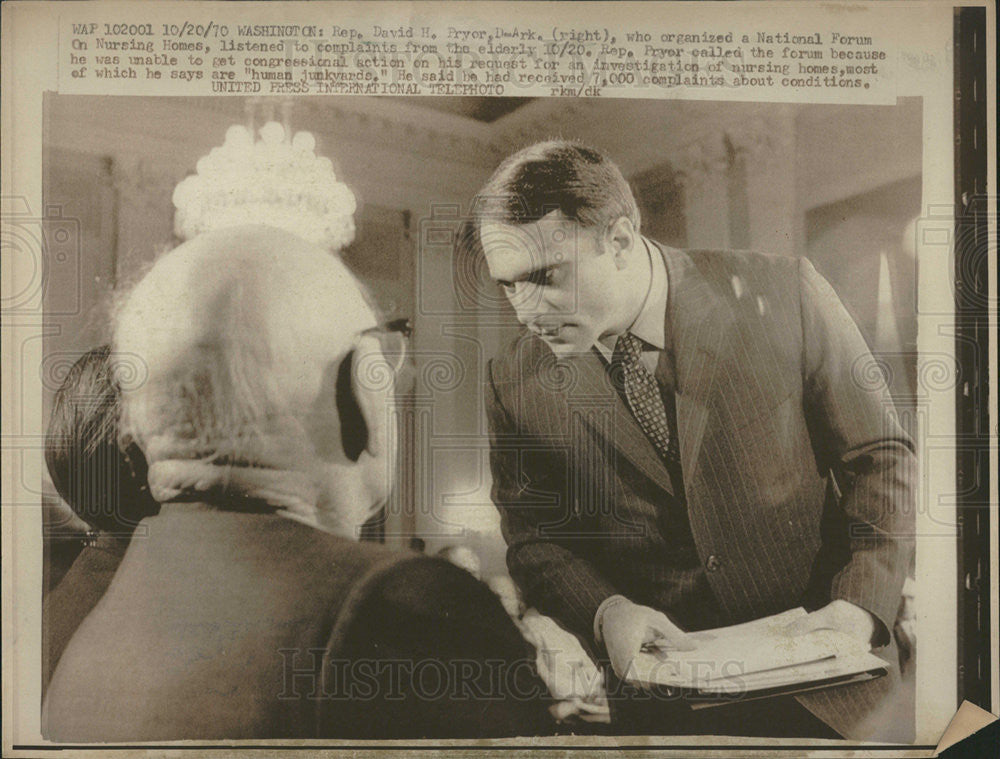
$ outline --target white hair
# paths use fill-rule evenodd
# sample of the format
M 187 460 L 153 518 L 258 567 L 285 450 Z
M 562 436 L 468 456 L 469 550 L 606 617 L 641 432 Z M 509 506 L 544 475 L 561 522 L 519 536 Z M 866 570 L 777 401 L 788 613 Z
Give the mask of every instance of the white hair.
M 166 437 L 190 447 L 191 456 L 206 457 L 223 448 L 229 456 L 253 450 L 258 439 L 301 415 L 323 381 L 322 367 L 345 356 L 357 334 L 377 322 L 364 289 L 340 259 L 290 233 L 268 227 L 252 226 L 207 233 L 163 255 L 130 292 L 116 312 L 113 348 L 145 364 L 145 379 L 132 387 L 122 381 L 122 432 L 136 439 L 149 458 L 151 440 Z

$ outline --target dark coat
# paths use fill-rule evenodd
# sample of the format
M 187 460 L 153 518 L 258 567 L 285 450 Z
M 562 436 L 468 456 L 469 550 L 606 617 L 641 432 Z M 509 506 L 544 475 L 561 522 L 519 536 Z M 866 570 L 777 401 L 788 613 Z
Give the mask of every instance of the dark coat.
M 398 738 L 532 734 L 550 730 L 544 686 L 533 669 L 533 655 L 488 587 L 446 561 L 342 539 L 278 515 L 222 511 L 202 504 L 171 503 L 157 516 L 143 520 L 146 536 L 134 538 L 108 590 L 68 645 L 54 674 L 43 712 L 43 732 L 49 740 L 77 742 L 300 738 Z
M 43 601 L 43 617 L 42 632 L 44 639 L 42 648 L 43 666 L 42 692 L 44 696 L 56 666 L 70 640 L 85 617 L 89 614 L 108 588 L 127 547 L 127 540 L 107 535 L 99 535 L 94 538 L 88 539 L 69 569 Z
M 884 380 L 858 330 L 834 292 L 807 260 L 723 251 L 663 251 L 668 273 L 668 341 L 675 350 L 677 428 L 691 531 L 724 624 L 733 624 L 803 605 L 813 609 L 839 597 L 870 611 L 891 632 L 910 558 L 915 482 L 914 446 L 899 426 Z M 507 564 L 529 603 L 592 642 L 594 614 L 603 600 L 616 593 L 665 611 L 671 575 L 662 569 L 670 538 L 659 528 L 658 509 L 672 485 L 666 467 L 616 391 L 597 351 L 559 361 L 541 340 L 525 334 L 490 367 L 487 407 L 491 431 L 493 492 L 508 545 Z M 873 709 L 895 677 L 799 697 L 801 703 L 844 736 Z M 656 374 L 667 371 L 664 351 Z

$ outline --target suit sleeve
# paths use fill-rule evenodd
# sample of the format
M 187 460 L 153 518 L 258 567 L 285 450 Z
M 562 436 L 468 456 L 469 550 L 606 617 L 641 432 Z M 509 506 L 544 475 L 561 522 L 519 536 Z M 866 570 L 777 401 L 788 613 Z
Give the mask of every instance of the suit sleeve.
M 568 484 L 557 481 L 538 452 L 538 443 L 523 435 L 502 405 L 493 376 L 493 365 L 491 361 L 486 396 L 486 404 L 491 447 L 492 499 L 500 513 L 502 533 L 507 543 L 507 563 L 511 575 L 521 590 L 527 604 L 554 618 L 584 640 L 593 641 L 595 616 L 601 603 L 619 592 L 586 557 L 588 540 L 573 532 L 577 525 L 572 516 L 572 493 L 568 492 Z M 539 505 L 537 491 L 522 486 L 522 482 L 544 483 L 550 497 L 554 496 L 554 508 Z M 565 524 L 558 532 L 547 528 L 555 520 Z
M 841 492 L 840 503 L 848 523 L 849 560 L 833 578 L 829 598 L 845 600 L 871 612 L 884 627 L 876 633 L 876 643 L 888 643 L 900 601 L 902 587 L 911 556 L 915 501 L 916 462 L 913 442 L 901 428 L 884 377 L 859 330 L 834 291 L 805 258 L 799 264 L 804 363 L 804 404 L 820 466 L 831 471 Z

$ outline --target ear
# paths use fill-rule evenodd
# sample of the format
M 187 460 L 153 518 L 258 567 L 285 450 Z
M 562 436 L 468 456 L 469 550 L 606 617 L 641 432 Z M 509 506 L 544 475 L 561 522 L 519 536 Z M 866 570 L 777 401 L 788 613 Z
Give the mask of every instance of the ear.
M 386 448 L 388 400 L 393 390 L 394 372 L 382 354 L 377 340 L 371 337 L 365 337 L 359 342 L 352 364 L 352 390 L 367 430 L 367 440 L 364 450 L 374 457 L 379 457 Z
M 622 216 L 610 223 L 605 232 L 605 245 L 613 254 L 616 267 L 620 270 L 624 270 L 629 265 L 629 255 L 633 249 L 638 235 L 630 219 Z
M 121 437 L 118 442 L 119 449 L 132 477 L 135 479 L 137 487 L 143 491 L 148 490 L 147 482 L 148 466 L 146 459 L 138 443 L 130 433 Z
M 354 349 L 342 359 L 336 371 L 335 395 L 340 431 L 340 442 L 344 453 L 350 461 L 356 462 L 368 445 L 369 439 L 367 425 L 357 397 L 355 374 L 356 366 Z

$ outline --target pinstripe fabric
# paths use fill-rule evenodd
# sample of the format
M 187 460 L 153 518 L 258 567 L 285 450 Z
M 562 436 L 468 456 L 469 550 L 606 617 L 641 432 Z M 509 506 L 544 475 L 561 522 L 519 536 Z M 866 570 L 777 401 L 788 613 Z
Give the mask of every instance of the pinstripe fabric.
M 898 425 L 889 395 L 860 333 L 832 290 L 807 261 L 749 253 L 664 250 L 670 289 L 667 322 L 675 352 L 677 432 L 692 536 L 725 625 L 804 605 L 815 607 L 840 597 L 870 611 L 891 631 L 911 550 L 914 474 L 913 446 Z M 672 537 L 660 532 L 657 507 L 672 488 L 665 464 L 611 385 L 597 352 L 561 361 L 538 339 L 523 335 L 504 355 L 491 363 L 487 402 L 492 445 L 493 497 L 501 515 L 511 572 L 530 603 L 590 641 L 594 612 L 614 592 L 667 611 L 679 592 L 667 567 Z M 799 700 L 840 733 L 848 735 L 893 678 L 803 697 Z M 656 374 L 666 371 L 664 351 Z

